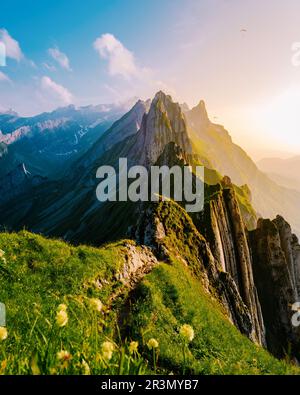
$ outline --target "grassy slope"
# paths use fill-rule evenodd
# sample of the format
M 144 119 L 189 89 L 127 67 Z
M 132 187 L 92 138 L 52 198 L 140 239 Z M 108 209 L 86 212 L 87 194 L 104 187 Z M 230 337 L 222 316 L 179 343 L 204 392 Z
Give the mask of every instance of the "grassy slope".
M 85 371 L 83 360 L 88 363 L 92 374 L 107 373 L 143 373 L 153 368 L 151 354 L 144 344 L 152 337 L 158 338 L 160 344 L 158 364 L 160 371 L 182 372 L 184 367 L 182 346 L 179 341 L 178 330 L 181 324 L 189 323 L 194 327 L 196 336 L 190 347 L 191 356 L 187 354 L 189 370 L 199 373 L 292 373 L 299 372 L 294 368 L 276 360 L 244 337 L 229 323 L 217 302 L 212 301 L 202 289 L 200 283 L 182 263 L 161 264 L 141 282 L 134 294 L 135 302 L 128 314 L 131 298 L 127 298 L 128 290 L 124 289 L 122 298 L 115 302 L 113 309 L 109 313 L 109 296 L 123 285 L 114 277 L 122 266 L 127 242 L 115 243 L 99 249 L 82 246 L 76 248 L 62 242 L 50 240 L 23 231 L 17 234 L 0 233 L 0 247 L 5 253 L 5 261 L 0 262 L 0 301 L 6 303 L 8 339 L 0 343 L 0 373 L 8 374 L 49 373 L 81 373 Z M 137 354 L 130 357 L 126 341 L 120 339 L 115 324 L 124 310 L 131 329 L 127 340 L 139 339 L 141 355 Z M 55 323 L 56 309 L 61 302 L 68 305 L 69 322 L 65 328 L 59 328 Z M 107 366 L 101 356 L 101 343 L 108 339 L 115 342 L 115 352 L 112 360 Z M 102 313 L 96 312 L 91 306 L 91 298 L 100 298 L 105 307 Z M 57 361 L 56 353 L 62 349 L 69 351 L 73 358 L 69 361 Z M 122 327 L 128 334 L 128 326 L 124 328 L 124 321 Z
M 132 328 L 129 335 L 142 338 L 150 334 L 158 340 L 160 345 L 159 364 L 162 369 L 166 368 L 176 373 L 182 373 L 184 368 L 184 362 L 183 345 L 180 339 L 179 332 L 180 327 L 187 322 L 195 329 L 195 337 L 188 347 L 186 354 L 186 372 L 197 374 L 282 374 L 299 373 L 296 368 L 274 358 L 267 352 L 240 334 L 237 330 L 226 318 L 217 302 L 211 299 L 199 285 L 198 281 L 192 277 L 188 269 L 178 262 L 174 261 L 172 265 L 162 264 L 143 280 L 137 289 L 133 298 L 133 303 L 128 319 L 128 326 Z
M 114 317 L 96 312 L 91 306 L 91 298 L 99 298 L 107 308 L 110 295 L 123 285 L 114 277 L 123 263 L 122 257 L 126 251 L 123 243 L 117 243 L 101 249 L 82 246 L 76 248 L 62 242 L 49 240 L 26 232 L 15 234 L 0 233 L 0 247 L 5 253 L 6 263 L 0 261 L 0 301 L 6 304 L 8 339 L 0 344 L 0 372 L 5 373 L 29 374 L 37 363 L 42 373 L 80 373 L 84 370 L 81 364 L 83 359 L 87 361 L 93 373 L 102 373 L 106 371 L 105 366 L 99 358 L 100 343 L 114 337 Z M 56 312 L 59 303 L 65 303 L 68 307 L 69 321 L 67 327 L 59 328 L 55 323 Z M 56 353 L 62 349 L 70 351 L 73 357 L 70 364 L 63 366 L 56 360 Z M 129 370 L 135 372 L 134 363 Z M 112 368 L 112 373 L 118 373 Z

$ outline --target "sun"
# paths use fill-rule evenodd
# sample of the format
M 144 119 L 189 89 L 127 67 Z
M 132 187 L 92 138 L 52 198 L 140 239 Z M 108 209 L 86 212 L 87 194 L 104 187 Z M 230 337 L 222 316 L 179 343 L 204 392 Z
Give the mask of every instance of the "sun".
M 270 145 L 274 144 L 294 150 L 300 149 L 300 86 L 298 87 L 292 87 L 277 95 L 271 98 L 268 98 L 264 103 L 260 103 L 260 106 L 253 111 L 253 118 L 254 122 L 262 133 L 269 139 Z

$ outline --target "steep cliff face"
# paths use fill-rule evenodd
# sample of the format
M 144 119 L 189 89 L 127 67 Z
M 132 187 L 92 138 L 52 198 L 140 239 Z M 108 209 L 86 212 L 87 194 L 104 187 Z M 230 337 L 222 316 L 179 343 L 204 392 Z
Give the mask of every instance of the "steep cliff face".
M 277 356 L 282 357 L 289 353 L 298 357 L 300 356 L 299 348 L 300 330 L 292 325 L 291 318 L 293 314 L 292 305 L 299 299 L 299 256 L 300 248 L 296 236 L 292 235 L 290 226 L 282 217 L 277 216 L 276 220 L 260 219 L 256 230 L 250 232 L 250 241 L 253 258 L 254 279 L 257 287 L 266 329 L 266 336 L 267 346 L 270 351 Z
M 274 354 L 281 357 L 286 353 L 297 356 L 300 342 L 299 330 L 292 327 L 291 320 L 292 313 L 291 305 L 298 300 L 300 284 L 300 248 L 296 236 L 292 234 L 290 225 L 279 215 L 274 221 L 266 220 L 259 220 L 257 229 L 249 233 L 246 228 L 241 212 L 234 186 L 228 176 L 224 177 L 220 184 L 206 188 L 206 202 L 204 212 L 188 216 L 175 205 L 168 206 L 163 202 L 154 212 L 149 208 L 139 225 L 136 236 L 140 243 L 155 246 L 159 254 L 168 256 L 168 250 L 175 251 L 175 255 L 180 257 L 201 277 L 209 292 L 217 292 L 232 322 L 251 339 L 267 348 Z M 160 157 L 162 164 L 166 163 L 183 165 L 188 160 L 178 146 L 169 144 Z
M 189 216 L 182 207 L 173 202 L 162 202 L 157 205 L 150 204 L 146 209 L 140 209 L 141 215 L 133 235 L 140 244 L 148 245 L 155 249 L 160 259 L 169 259 L 170 255 L 177 257 L 193 270 L 196 276 L 202 280 L 204 286 L 215 298 L 216 294 L 225 308 L 230 319 L 241 331 L 254 341 L 265 346 L 265 338 L 263 320 L 255 286 L 253 278 L 251 258 L 245 229 L 234 188 L 229 178 L 227 177 L 222 180 L 222 185 L 212 187 L 212 196 L 207 197 L 208 201 L 203 212 Z M 157 163 L 161 165 L 165 164 L 182 166 L 187 164 L 189 158 L 180 147 L 173 142 L 166 146 Z
M 141 128 L 137 134 L 132 150 L 130 150 L 128 156 L 136 159 L 139 163 L 147 166 L 155 163 L 168 143 L 173 142 L 180 147 L 187 154 L 192 154 L 192 148 L 190 140 L 188 136 L 185 118 L 179 104 L 173 102 L 171 97 L 160 91 L 157 93 L 152 102 L 149 112 L 144 116 Z
M 297 237 L 292 234 L 290 225 L 279 215 L 273 221 L 266 219 L 260 219 L 255 230 L 248 232 L 245 228 L 237 202 L 233 186 L 227 176 L 220 186 L 213 189 L 197 226 L 208 242 L 215 258 L 221 265 L 224 272 L 228 273 L 236 286 L 238 292 L 248 309 L 252 324 L 252 338 L 268 348 L 275 356 L 282 357 L 288 354 L 299 358 L 300 330 L 292 325 L 291 319 L 293 314 L 292 305 L 299 300 L 300 262 L 300 248 Z M 227 284 L 224 291 L 228 293 Z
M 223 306 L 224 311 L 232 323 L 244 334 L 254 341 L 258 342 L 258 338 L 256 337 L 251 313 L 241 297 L 235 282 L 231 277 L 230 273 L 223 271 L 220 262 L 214 256 L 209 244 L 206 240 L 199 232 L 191 219 L 179 205 L 172 201 L 166 201 L 150 205 L 141 215 L 136 227 L 133 230 L 133 236 L 140 244 L 150 246 L 160 260 L 168 262 L 175 258 L 191 269 L 195 276 L 201 281 L 204 288 L 210 294 L 213 299 L 217 298 Z
M 232 183 L 228 177 L 224 177 L 221 185 L 215 191 L 209 199 L 205 206 L 204 212 L 198 221 L 198 227 L 208 241 L 215 258 L 219 261 L 223 271 L 229 274 L 233 280 L 237 290 L 243 301 L 247 307 L 251 318 L 252 326 L 251 338 L 261 344 L 265 344 L 265 334 L 262 314 L 253 277 L 252 264 L 245 226 L 242 218 L 237 199 Z

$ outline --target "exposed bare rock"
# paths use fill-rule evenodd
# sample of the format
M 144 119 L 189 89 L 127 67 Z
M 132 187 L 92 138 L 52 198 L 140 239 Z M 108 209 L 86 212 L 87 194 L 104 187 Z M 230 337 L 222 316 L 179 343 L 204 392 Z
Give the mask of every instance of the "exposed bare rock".
M 192 154 L 192 148 L 190 140 L 188 136 L 186 124 L 184 115 L 179 104 L 173 102 L 171 97 L 160 91 L 156 95 L 151 104 L 149 112 L 144 116 L 140 131 L 137 133 L 135 142 L 133 148 L 129 153 L 129 157 L 136 158 L 140 164 L 149 165 L 154 164 L 162 153 L 166 145 L 171 142 L 176 143 L 187 154 Z
M 8 145 L 13 143 L 17 141 L 25 136 L 27 136 L 31 131 L 30 127 L 26 126 L 23 126 L 19 128 L 11 133 L 3 134 L 0 129 L 0 143 L 4 143 Z
M 220 272 L 219 279 L 220 283 L 219 287 L 221 289 L 222 301 L 226 308 L 228 313 L 231 320 L 234 324 L 241 332 L 249 337 L 253 340 L 257 340 L 251 336 L 253 336 L 253 327 L 252 318 L 250 314 L 249 310 L 243 301 L 240 295 L 236 284 L 231 275 L 227 272 Z
M 145 274 L 149 273 L 158 262 L 151 249 L 145 246 L 138 247 L 132 244 L 128 244 L 124 247 L 126 247 L 125 261 L 122 271 L 117 274 L 116 277 L 119 280 L 124 284 L 130 285 L 139 281 Z
M 297 298 L 299 298 L 300 292 L 300 248 L 297 237 L 293 233 L 292 235 L 291 227 L 285 220 L 282 216 L 277 216 L 275 220 L 273 221 L 276 225 L 278 229 L 280 238 L 281 247 L 284 253 L 293 286 L 293 288 L 297 295 Z
M 233 186 L 229 177 L 225 177 L 222 181 L 222 186 L 219 190 L 205 207 L 203 220 L 200 226 L 206 238 L 209 242 L 211 249 L 215 257 L 221 265 L 223 270 L 229 273 L 235 283 L 238 292 L 243 302 L 247 307 L 253 324 L 251 338 L 261 344 L 265 344 L 265 333 L 262 314 L 253 277 L 252 262 L 246 232 Z M 230 280 L 226 282 L 230 285 Z
M 261 219 L 258 222 L 257 229 L 249 233 L 250 237 L 253 260 L 254 277 L 265 323 L 267 347 L 276 356 L 282 357 L 288 353 L 299 357 L 300 330 L 292 326 L 291 319 L 293 312 L 291 309 L 292 304 L 298 300 L 299 280 L 299 253 L 300 247 L 295 236 L 291 234 L 290 227 L 283 218 L 278 216 L 275 220 Z
M 254 329 L 254 319 L 249 309 L 241 297 L 236 284 L 230 273 L 226 272 L 222 269 L 220 261 L 213 255 L 209 244 L 197 230 L 190 218 L 180 206 L 173 202 L 169 202 L 165 201 L 149 207 L 141 216 L 138 224 L 135 230 L 135 237 L 139 243 L 149 245 L 155 253 L 161 260 L 170 261 L 175 258 L 189 267 L 201 281 L 207 292 L 211 293 L 212 297 L 218 296 L 220 301 L 226 309 L 228 317 L 241 331 L 251 339 L 258 342 L 258 338 Z
M 133 289 L 137 283 L 141 281 L 143 277 L 147 274 L 159 263 L 151 249 L 146 246 L 138 246 L 134 244 L 130 243 L 125 243 L 124 260 L 124 264 L 122 269 L 116 275 L 116 279 L 122 283 L 122 286 L 117 288 L 115 292 L 111 294 L 108 305 L 109 303 L 110 307 L 116 299 L 127 289 Z

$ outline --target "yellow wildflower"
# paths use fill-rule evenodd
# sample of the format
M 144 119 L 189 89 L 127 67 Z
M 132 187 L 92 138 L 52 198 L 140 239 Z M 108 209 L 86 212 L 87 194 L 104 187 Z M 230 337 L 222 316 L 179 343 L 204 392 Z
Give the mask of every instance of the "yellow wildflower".
M 84 373 L 82 374 L 86 375 L 90 375 L 90 368 L 87 362 L 83 359 L 82 361 L 82 365 Z
M 68 351 L 64 350 L 62 350 L 58 352 L 57 355 L 58 360 L 63 361 L 69 361 L 71 359 L 71 355 Z
M 108 341 L 102 343 L 102 354 L 105 360 L 106 359 L 108 362 L 112 357 L 114 349 L 114 347 L 113 343 L 112 343 Z
M 93 298 L 91 300 L 90 298 L 90 303 L 93 308 L 94 309 L 99 312 L 101 312 L 103 308 L 103 304 L 102 303 L 99 299 Z
M 152 338 L 148 341 L 147 345 L 150 350 L 153 349 L 155 349 L 159 347 L 159 344 L 157 340 L 153 338 Z
M 64 310 L 59 310 L 57 313 L 56 318 L 56 322 L 58 326 L 63 327 L 67 325 L 68 321 L 68 315 L 66 311 Z
M 191 342 L 194 338 L 194 332 L 193 328 L 189 325 L 188 324 L 184 324 L 180 329 L 180 336 L 186 341 Z
M 41 374 L 40 369 L 38 365 L 38 359 L 36 354 L 31 360 L 31 368 L 33 375 L 39 375 Z
M 130 354 L 137 353 L 138 351 L 138 347 L 139 343 L 136 341 L 131 341 L 130 345 L 129 346 L 129 350 Z
M 4 327 L 0 327 L 0 341 L 2 341 L 6 339 L 7 339 L 8 336 L 8 332 L 6 328 Z
M 6 263 L 6 259 L 4 255 L 5 255 L 5 252 L 4 251 L 0 249 L 0 260 L 2 260 L 5 265 Z

